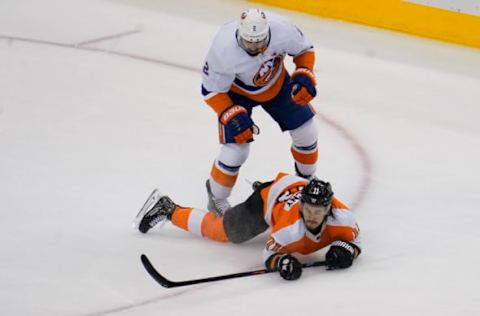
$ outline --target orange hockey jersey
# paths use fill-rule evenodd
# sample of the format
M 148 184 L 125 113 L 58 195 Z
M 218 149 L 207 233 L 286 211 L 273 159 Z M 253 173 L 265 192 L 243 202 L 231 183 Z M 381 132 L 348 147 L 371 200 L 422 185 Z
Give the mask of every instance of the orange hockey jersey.
M 265 222 L 271 227 L 271 232 L 265 248 L 263 252 L 263 258 L 265 262 L 273 253 L 299 253 L 304 255 L 312 253 L 327 246 L 335 240 L 342 240 L 347 241 L 353 244 L 361 251 L 361 244 L 359 234 L 359 228 L 353 214 L 348 207 L 334 196 L 332 203 L 332 214 L 328 216 L 322 228 L 318 234 L 314 234 L 309 231 L 305 225 L 300 210 L 300 201 L 301 189 L 308 183 L 305 179 L 295 176 L 283 173 L 279 173 L 273 183 L 261 191 L 261 195 L 264 202 L 264 216 Z

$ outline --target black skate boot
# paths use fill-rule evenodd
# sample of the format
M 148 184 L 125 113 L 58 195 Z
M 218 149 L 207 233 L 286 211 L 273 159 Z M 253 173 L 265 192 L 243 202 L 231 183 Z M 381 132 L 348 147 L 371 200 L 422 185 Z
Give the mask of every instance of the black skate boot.
M 171 220 L 172 213 L 176 208 L 176 204 L 167 196 L 161 194 L 156 188 L 151 194 L 137 215 L 134 221 L 134 227 L 138 228 L 139 231 L 143 233 L 147 233 L 151 228 L 159 224 L 161 228 L 166 221 Z
M 227 210 L 231 208 L 231 207 L 227 199 L 219 199 L 214 197 L 212 193 L 209 180 L 207 180 L 206 183 L 206 187 L 207 191 L 208 199 L 207 209 L 215 213 L 217 217 L 224 215 Z

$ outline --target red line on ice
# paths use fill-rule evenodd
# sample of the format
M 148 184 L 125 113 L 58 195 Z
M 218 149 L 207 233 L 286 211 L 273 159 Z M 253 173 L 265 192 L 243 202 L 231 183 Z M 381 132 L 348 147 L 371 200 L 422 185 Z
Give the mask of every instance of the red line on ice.
M 142 32 L 140 31 L 142 30 L 138 28 L 136 29 L 122 32 L 114 34 L 96 38 L 73 44 L 77 47 L 99 42 L 107 40 L 116 39 L 122 37 Z
M 82 50 L 86 51 L 106 53 L 106 54 L 138 60 L 155 64 L 158 64 L 166 66 L 185 70 L 197 72 L 201 71 L 198 68 L 158 59 L 134 54 L 126 52 L 111 50 L 102 49 L 86 45 L 86 41 L 82 42 L 80 47 L 79 44 L 72 44 L 38 39 L 13 36 L 0 35 L 0 39 L 8 40 L 6 41 L 11 42 L 16 41 L 37 44 L 46 45 L 65 48 Z M 90 40 L 90 44 L 94 42 L 97 42 L 101 39 Z
M 355 211 L 362 203 L 366 196 L 366 195 L 370 188 L 372 169 L 372 163 L 370 158 L 366 150 L 354 136 L 345 128 L 340 124 L 332 119 L 329 118 L 322 114 L 318 114 L 318 118 L 322 120 L 341 135 L 351 145 L 358 157 L 362 167 L 362 175 L 360 179 L 361 183 L 356 195 L 351 203 L 350 202 L 351 209 Z

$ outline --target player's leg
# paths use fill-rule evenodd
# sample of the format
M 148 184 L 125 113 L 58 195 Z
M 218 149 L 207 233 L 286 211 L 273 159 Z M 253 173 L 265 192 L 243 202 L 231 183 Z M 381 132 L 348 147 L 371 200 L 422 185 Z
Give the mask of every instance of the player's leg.
M 318 154 L 317 140 L 318 138 L 318 131 L 313 118 L 297 128 L 289 131 L 292 139 L 291 153 L 295 161 L 295 170 L 297 174 L 305 178 L 309 178 L 315 175 L 317 166 Z
M 263 201 L 260 193 L 262 189 L 271 184 L 271 182 L 263 184 L 252 193 L 247 200 L 231 208 L 225 215 L 218 217 L 212 212 L 194 208 L 185 208 L 177 206 L 171 216 L 171 222 L 176 226 L 199 236 L 208 238 L 213 240 L 225 242 L 228 241 L 235 243 L 241 243 L 251 239 L 265 231 L 268 227 L 264 219 L 263 210 Z
M 218 241 L 225 242 L 229 241 L 224 229 L 224 220 L 223 216 L 218 217 L 214 212 L 195 208 L 191 208 L 177 207 L 173 213 L 171 219 L 172 224 L 186 231 L 188 231 L 198 236 L 207 238 Z
M 150 195 L 136 216 L 134 220 L 134 227 L 138 229 L 141 233 L 146 233 L 155 226 L 161 226 L 170 219 L 177 206 L 168 196 L 164 195 L 156 188 Z
M 235 184 L 242 164 L 247 160 L 249 153 L 250 143 L 239 144 L 232 142 L 227 143 L 222 143 L 221 149 L 212 166 L 209 179 L 206 184 L 208 199 L 207 209 L 216 212 L 218 216 L 224 214 L 230 207 L 228 199 Z M 234 104 L 240 105 L 246 109 L 250 116 L 253 108 L 257 103 L 245 97 L 229 91 L 229 95 Z M 220 142 L 228 140 L 220 137 Z
M 239 171 L 242 165 L 247 159 L 249 154 L 250 144 L 246 143 L 247 144 L 226 144 L 222 145 L 219 153 L 212 166 L 210 176 L 206 183 L 208 198 L 208 203 L 207 208 L 220 215 L 224 214 L 230 207 L 227 198 L 229 197 L 238 177 Z
M 197 235 L 220 241 L 228 241 L 223 226 L 223 217 L 217 217 L 215 213 L 200 209 L 186 207 L 182 207 L 173 202 L 173 200 L 167 196 L 160 193 L 156 188 L 149 197 L 137 215 L 134 221 L 134 225 L 141 233 L 147 233 L 151 228 L 161 226 L 169 220 L 176 226 Z
M 269 182 L 265 183 L 262 183 L 256 187 L 255 191 L 251 194 L 247 200 L 237 205 L 227 212 L 224 217 L 224 228 L 229 240 L 234 243 L 241 243 L 251 239 L 268 229 L 268 225 L 264 219 L 264 203 L 260 193 L 262 189 L 270 185 L 273 182 Z
M 261 105 L 278 124 L 282 131 L 289 131 L 292 138 L 291 153 L 295 161 L 295 169 L 298 175 L 307 178 L 314 176 L 318 157 L 318 146 L 317 148 L 318 132 L 314 119 L 315 111 L 311 105 L 299 105 L 293 102 L 290 95 L 288 84 L 285 83 L 280 92 L 274 99 Z M 289 82 L 289 78 L 287 74 L 285 82 Z

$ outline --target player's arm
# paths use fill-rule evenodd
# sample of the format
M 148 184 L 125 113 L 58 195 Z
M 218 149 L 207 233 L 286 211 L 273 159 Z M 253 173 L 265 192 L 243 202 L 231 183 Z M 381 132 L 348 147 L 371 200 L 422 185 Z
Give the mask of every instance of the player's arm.
M 300 105 L 307 105 L 316 95 L 316 79 L 314 74 L 315 56 L 315 52 L 312 44 L 297 27 L 291 25 L 290 28 L 291 33 L 288 53 L 293 56 L 293 61 L 296 66 L 296 70 L 291 74 L 291 95 L 294 102 Z
M 301 277 L 302 271 L 302 266 L 300 262 L 292 255 L 287 253 L 281 252 L 281 247 L 279 252 L 274 248 L 278 246 L 273 238 L 274 237 L 270 237 L 264 250 L 263 256 L 265 261 L 265 266 L 269 269 L 273 269 L 277 270 L 282 278 L 286 280 L 296 280 Z
M 350 267 L 353 263 L 354 259 L 360 254 L 360 249 L 356 247 L 353 243 L 347 241 L 341 240 L 337 240 L 332 242 L 329 249 L 326 254 L 326 261 L 327 265 L 330 270 L 337 269 L 342 269 Z
M 235 77 L 233 70 L 228 69 L 214 51 L 210 51 L 205 62 L 202 75 L 202 94 L 206 103 L 215 111 L 218 117 L 219 125 L 219 138 L 221 143 L 238 143 L 240 144 L 253 141 L 254 124 L 248 112 L 243 106 L 234 104 L 228 93 L 228 91 Z
M 266 267 L 270 269 L 276 269 L 285 280 L 295 280 L 301 277 L 302 271 L 302 264 L 291 254 L 298 252 L 302 253 L 302 250 L 298 248 L 299 242 L 303 235 L 298 226 L 300 221 L 296 220 L 296 217 L 284 216 L 282 217 L 279 213 L 271 227 L 272 232 L 263 251 L 263 257 Z M 298 203 L 291 206 L 294 207 L 298 207 Z M 281 212 L 283 212 L 283 205 L 281 205 Z
M 293 61 L 296 67 L 296 70 L 303 69 L 305 69 L 312 72 L 314 71 L 315 59 L 315 52 L 313 48 L 310 48 L 294 56 L 293 57 Z
M 207 55 L 202 72 L 202 94 L 206 103 L 219 115 L 234 104 L 228 93 L 229 89 L 235 78 L 235 74 L 233 70 L 229 68 L 221 58 L 214 48 L 211 48 Z
M 335 220 L 333 228 L 331 230 L 331 237 L 334 241 L 330 245 L 330 247 L 326 254 L 327 266 L 331 269 L 341 269 L 350 267 L 353 263 L 354 259 L 358 257 L 362 251 L 360 231 L 359 227 L 355 220 L 353 213 L 348 210 L 334 210 Z

